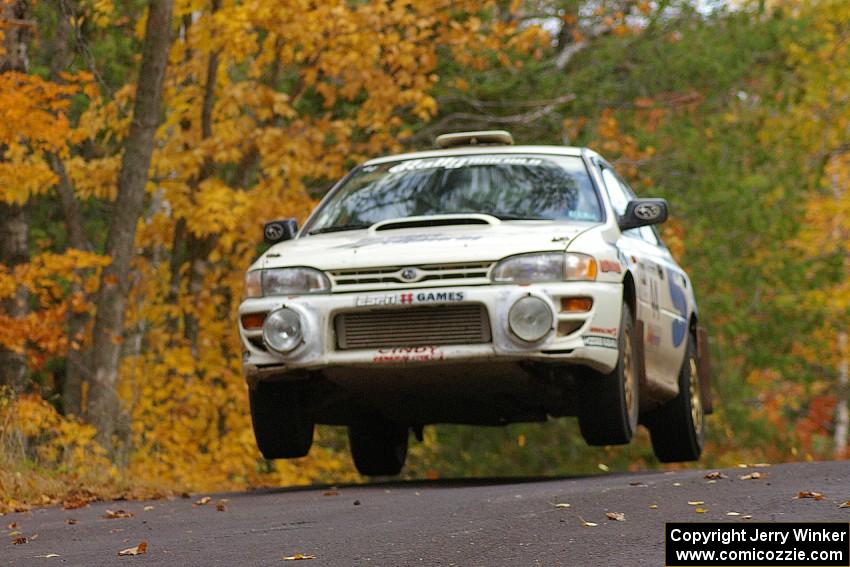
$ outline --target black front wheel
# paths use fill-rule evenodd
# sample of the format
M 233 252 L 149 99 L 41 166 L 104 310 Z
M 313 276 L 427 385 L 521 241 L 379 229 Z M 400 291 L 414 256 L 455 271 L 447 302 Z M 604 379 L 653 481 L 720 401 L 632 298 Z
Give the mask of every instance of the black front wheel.
M 634 322 L 629 305 L 623 304 L 618 340 L 618 364 L 612 372 L 605 374 L 589 370 L 579 379 L 579 404 L 578 413 L 580 430 L 583 437 L 589 445 L 597 446 L 627 444 L 631 439 L 637 427 L 639 411 L 637 367 L 638 361 L 634 328 Z
M 387 476 L 398 475 L 405 464 L 408 447 L 409 427 L 381 419 L 373 419 L 368 421 L 359 422 L 348 427 L 349 442 L 353 461 L 359 473 L 365 476 Z
M 685 358 L 678 377 L 679 394 L 659 408 L 648 414 L 645 420 L 650 432 L 654 453 L 660 462 L 669 462 L 695 461 L 700 458 L 704 442 L 705 419 L 702 400 L 699 371 L 695 341 L 690 333 Z
M 280 382 L 260 382 L 255 389 L 249 390 L 250 409 L 255 437 L 259 449 L 266 459 L 306 457 L 312 445 L 314 433 L 314 423 L 304 414 L 302 393 L 297 384 L 291 384 Z

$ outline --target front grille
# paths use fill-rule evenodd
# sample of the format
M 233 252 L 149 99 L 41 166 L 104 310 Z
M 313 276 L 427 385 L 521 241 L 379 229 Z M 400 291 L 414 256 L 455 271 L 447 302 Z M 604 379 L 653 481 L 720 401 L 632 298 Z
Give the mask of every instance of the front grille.
M 442 285 L 472 285 L 489 283 L 488 274 L 493 262 L 436 264 L 417 266 L 397 266 L 369 268 L 332 270 L 328 272 L 332 281 L 334 291 L 355 291 L 367 289 L 375 289 L 376 284 L 383 288 L 400 287 L 420 287 L 433 286 L 435 281 Z M 415 274 L 412 278 L 402 277 L 405 272 Z
M 487 343 L 491 341 L 490 324 L 486 308 L 480 304 L 463 304 L 391 309 L 381 309 L 368 311 L 343 313 L 336 316 L 335 323 L 337 346 L 340 350 L 395 347 L 434 346 Z

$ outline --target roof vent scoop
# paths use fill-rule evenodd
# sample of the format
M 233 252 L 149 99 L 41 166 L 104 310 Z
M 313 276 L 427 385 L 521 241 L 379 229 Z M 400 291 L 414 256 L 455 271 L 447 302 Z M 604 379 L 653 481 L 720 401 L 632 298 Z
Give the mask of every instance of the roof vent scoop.
M 463 132 L 444 134 L 437 137 L 435 143 L 438 148 L 449 148 L 458 146 L 479 145 L 513 145 L 514 141 L 512 136 L 509 132 L 502 130 L 494 130 L 492 131 L 485 131 Z

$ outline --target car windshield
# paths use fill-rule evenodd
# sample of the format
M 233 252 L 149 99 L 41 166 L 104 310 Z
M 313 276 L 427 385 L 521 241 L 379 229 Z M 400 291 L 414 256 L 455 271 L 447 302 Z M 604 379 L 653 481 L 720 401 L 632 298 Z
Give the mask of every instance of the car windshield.
M 566 220 L 596 222 L 603 220 L 600 205 L 581 157 L 513 154 L 487 154 L 415 159 L 365 166 L 356 171 L 320 210 L 309 229 L 310 234 L 368 227 L 383 220 L 428 215 L 478 213 L 489 214 L 503 220 Z

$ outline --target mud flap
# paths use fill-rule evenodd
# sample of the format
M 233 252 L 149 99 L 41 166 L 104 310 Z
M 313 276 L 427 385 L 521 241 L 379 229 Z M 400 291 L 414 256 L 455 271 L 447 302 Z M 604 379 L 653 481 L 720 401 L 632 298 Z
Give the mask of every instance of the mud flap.
M 704 412 L 707 414 L 713 413 L 713 402 L 711 385 L 712 381 L 712 373 L 709 349 L 709 339 L 708 332 L 701 326 L 697 328 L 697 347 L 698 369 L 700 381 L 700 391 L 702 399 Z

